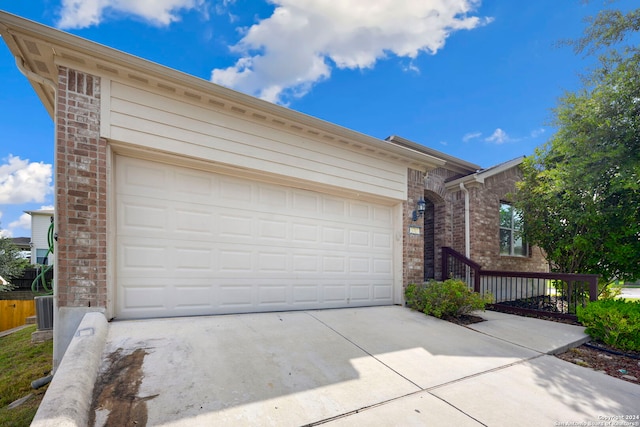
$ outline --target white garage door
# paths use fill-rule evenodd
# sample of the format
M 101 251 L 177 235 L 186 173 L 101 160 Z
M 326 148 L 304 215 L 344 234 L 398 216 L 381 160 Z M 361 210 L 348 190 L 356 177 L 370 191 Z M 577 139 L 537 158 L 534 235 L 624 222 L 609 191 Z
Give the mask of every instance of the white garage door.
M 315 192 L 120 156 L 116 160 L 116 220 L 117 224 L 116 277 L 116 317 L 133 318 L 289 310 L 391 304 L 393 276 L 392 208 Z

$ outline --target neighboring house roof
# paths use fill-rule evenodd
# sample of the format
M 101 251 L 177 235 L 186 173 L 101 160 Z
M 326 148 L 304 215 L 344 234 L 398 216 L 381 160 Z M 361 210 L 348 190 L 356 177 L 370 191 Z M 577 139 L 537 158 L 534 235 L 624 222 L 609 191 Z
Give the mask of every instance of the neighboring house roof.
M 111 77 L 146 84 L 169 92 L 174 96 L 193 102 L 201 102 L 223 108 L 229 113 L 243 116 L 251 120 L 258 119 L 286 127 L 289 131 L 315 135 L 328 141 L 340 142 L 354 149 L 370 152 L 371 154 L 401 162 L 412 168 L 430 170 L 444 166 L 448 161 L 419 147 L 393 143 L 366 135 L 218 85 L 211 82 L 131 55 L 5 12 L 0 12 L 0 34 L 16 59 L 16 65 L 29 80 L 50 115 L 54 116 L 58 66 L 64 66 Z
M 30 245 L 31 239 L 28 237 L 18 237 L 14 238 L 11 238 L 11 240 L 15 246 L 22 250 L 28 250 L 30 249 Z

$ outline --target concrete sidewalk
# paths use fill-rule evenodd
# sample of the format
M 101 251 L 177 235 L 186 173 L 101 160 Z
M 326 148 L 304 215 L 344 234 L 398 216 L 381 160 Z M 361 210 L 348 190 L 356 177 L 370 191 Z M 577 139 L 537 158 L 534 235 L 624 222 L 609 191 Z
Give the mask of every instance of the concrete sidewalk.
M 487 321 L 465 328 L 396 306 L 314 311 L 252 314 L 114 322 L 109 324 L 97 383 L 98 409 L 95 413 L 96 425 L 138 422 L 137 426 L 254 425 L 431 425 L 549 426 L 559 423 L 599 422 L 605 417 L 638 414 L 640 387 L 557 359 L 548 354 L 587 340 L 581 327 L 491 312 L 480 313 Z M 56 375 L 53 383 L 66 381 Z

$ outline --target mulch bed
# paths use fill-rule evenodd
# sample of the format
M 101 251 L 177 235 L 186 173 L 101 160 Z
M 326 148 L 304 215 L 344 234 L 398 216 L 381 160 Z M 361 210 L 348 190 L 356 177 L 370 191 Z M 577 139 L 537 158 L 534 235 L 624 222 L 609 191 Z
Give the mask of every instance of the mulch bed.
M 614 349 L 601 343 L 591 342 L 579 347 L 573 348 L 564 353 L 556 355 L 560 359 L 588 368 L 603 372 L 611 376 L 636 384 L 640 384 L 640 352 L 629 352 L 625 355 L 621 354 L 619 350 Z
M 486 320 L 481 317 L 473 315 L 460 315 L 462 316 L 454 317 L 447 317 L 442 319 L 448 321 L 450 321 L 449 322 L 464 326 L 485 321 Z
M 502 305 L 531 309 L 549 312 L 566 313 L 568 306 L 566 299 L 558 296 L 542 295 L 510 301 L 506 301 L 499 303 Z

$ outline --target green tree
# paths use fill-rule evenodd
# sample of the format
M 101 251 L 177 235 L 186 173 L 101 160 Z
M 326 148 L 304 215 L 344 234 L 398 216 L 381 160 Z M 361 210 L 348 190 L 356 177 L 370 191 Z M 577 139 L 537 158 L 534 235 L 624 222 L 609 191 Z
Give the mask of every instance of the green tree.
M 20 276 L 29 263 L 26 259 L 22 258 L 18 247 L 14 245 L 10 238 L 4 237 L 0 237 L 0 276 L 4 278 L 10 285 L 5 285 L 0 284 L 0 292 L 4 291 L 8 291 L 12 289 L 10 283 L 12 278 Z
M 515 205 L 523 212 L 525 238 L 531 243 L 539 246 L 546 252 L 552 271 L 600 274 L 602 282 L 607 283 L 616 278 L 631 281 L 640 277 L 640 56 L 637 46 L 628 46 L 618 49 L 619 43 L 633 36 L 640 28 L 640 8 L 626 14 L 616 11 L 604 11 L 591 20 L 583 38 L 576 41 L 574 46 L 578 52 L 594 53 L 603 48 L 608 50 L 599 57 L 599 66 L 591 72 L 582 89 L 564 94 L 554 112 L 554 125 L 557 129 L 556 135 L 523 162 L 524 180 L 519 184 Z

